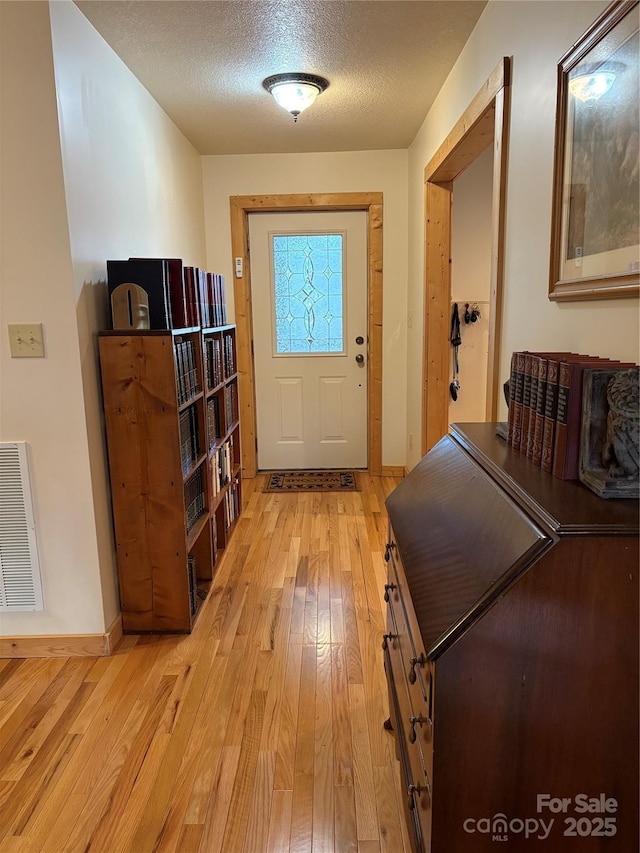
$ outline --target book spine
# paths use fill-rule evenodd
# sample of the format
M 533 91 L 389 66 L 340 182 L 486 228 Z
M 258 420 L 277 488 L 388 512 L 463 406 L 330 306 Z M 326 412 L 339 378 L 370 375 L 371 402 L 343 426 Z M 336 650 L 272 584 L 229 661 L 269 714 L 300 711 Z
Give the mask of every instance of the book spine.
M 548 359 L 547 386 L 545 400 L 543 438 L 541 464 L 541 469 L 551 474 L 553 466 L 557 412 L 558 390 L 559 363 L 557 359 Z
M 526 352 L 524 360 L 524 368 L 522 398 L 522 422 L 521 426 L 519 448 L 521 453 L 526 453 L 526 445 L 528 437 L 528 431 L 530 412 L 531 379 L 532 373 L 532 361 L 533 355 Z
M 545 404 L 547 389 L 548 365 L 548 359 L 542 357 L 539 362 L 538 381 L 538 388 L 534 424 L 531 461 L 536 466 L 541 466 L 543 437 L 544 433 L 545 408 Z
M 183 328 L 187 327 L 188 323 L 186 312 L 186 297 L 184 283 L 183 266 L 181 260 L 169 260 L 169 283 L 173 321 L 173 328 Z
M 225 291 L 225 279 L 223 275 L 219 273 L 218 277 L 220 313 L 220 325 L 227 325 L 226 289 Z
M 557 412 L 556 419 L 552 471 L 553 475 L 561 479 L 568 479 L 566 465 L 568 441 L 569 441 L 568 428 L 570 397 L 575 392 L 571 385 L 575 385 L 578 365 L 566 362 L 560 362 L 558 376 Z
M 513 352 L 511 358 L 509 388 L 508 426 L 507 440 L 507 444 L 511 446 L 513 445 L 514 411 L 514 398 L 517 379 L 517 352 Z
M 522 426 L 522 399 L 524 379 L 524 370 L 525 352 L 517 352 L 516 375 L 516 383 L 514 397 L 514 414 L 513 439 L 512 446 L 519 450 Z
M 528 459 L 532 460 L 533 454 L 533 444 L 538 391 L 540 362 L 541 358 L 535 355 L 531 355 L 531 373 L 530 396 L 528 425 L 525 449 L 524 452 Z

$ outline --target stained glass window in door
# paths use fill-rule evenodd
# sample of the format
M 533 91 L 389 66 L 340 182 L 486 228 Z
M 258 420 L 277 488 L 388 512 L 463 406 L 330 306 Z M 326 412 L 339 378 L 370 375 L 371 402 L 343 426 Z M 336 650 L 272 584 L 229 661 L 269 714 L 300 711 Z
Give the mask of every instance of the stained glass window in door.
M 275 318 L 275 354 L 308 354 L 344 353 L 343 313 L 343 234 L 289 234 L 285 235 L 272 235 L 272 254 Z

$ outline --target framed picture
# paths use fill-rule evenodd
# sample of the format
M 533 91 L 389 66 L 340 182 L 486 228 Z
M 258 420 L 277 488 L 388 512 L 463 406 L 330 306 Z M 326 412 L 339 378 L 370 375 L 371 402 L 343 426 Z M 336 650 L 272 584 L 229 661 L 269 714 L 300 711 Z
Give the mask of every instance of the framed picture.
M 595 299 L 636 295 L 640 292 L 639 143 L 639 0 L 616 0 L 558 63 L 558 77 L 549 296 L 553 300 Z

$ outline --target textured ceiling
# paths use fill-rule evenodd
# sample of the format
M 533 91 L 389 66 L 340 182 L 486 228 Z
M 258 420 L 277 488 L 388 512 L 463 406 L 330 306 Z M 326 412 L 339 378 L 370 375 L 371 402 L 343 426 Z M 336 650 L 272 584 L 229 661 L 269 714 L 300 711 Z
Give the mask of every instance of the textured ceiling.
M 485 6 L 487 0 L 338 0 L 198 0 L 133 0 L 75 0 L 78 7 L 202 154 L 258 153 L 363 150 L 408 147 Z M 263 78 L 286 70 L 320 74 L 329 80 L 330 86 L 296 122 L 261 88 Z

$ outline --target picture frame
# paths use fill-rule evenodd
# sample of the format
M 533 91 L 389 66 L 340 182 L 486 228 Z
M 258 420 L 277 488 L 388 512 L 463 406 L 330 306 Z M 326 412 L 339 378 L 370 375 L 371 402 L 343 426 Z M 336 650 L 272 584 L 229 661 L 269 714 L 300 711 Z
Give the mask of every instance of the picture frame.
M 637 296 L 640 292 L 640 232 L 638 163 L 639 91 L 638 51 L 639 38 L 638 15 L 639 0 L 615 0 L 560 60 L 557 69 L 557 93 L 549 288 L 549 299 L 558 301 L 595 299 Z

